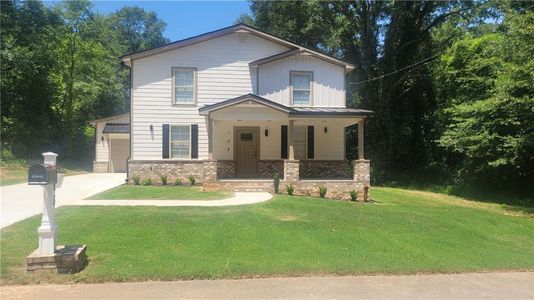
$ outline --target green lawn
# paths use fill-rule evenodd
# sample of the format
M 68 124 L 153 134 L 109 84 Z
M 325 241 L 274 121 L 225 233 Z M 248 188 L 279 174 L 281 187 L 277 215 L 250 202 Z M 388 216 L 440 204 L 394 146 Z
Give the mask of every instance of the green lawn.
M 4 160 L 0 162 L 0 186 L 3 186 L 27 182 L 28 170 L 29 166 L 35 163 L 39 163 L 37 161 L 21 160 Z M 61 161 L 59 163 L 60 171 L 66 174 L 66 176 L 83 174 L 90 171 L 90 166 L 83 166 L 78 163 L 74 163 Z
M 89 197 L 86 199 L 104 200 L 122 200 L 129 199 L 133 200 L 140 199 L 169 200 L 212 200 L 228 198 L 232 196 L 233 194 L 229 192 L 202 192 L 201 187 L 181 186 L 174 186 L 170 185 L 162 186 L 147 186 L 125 185 L 120 186 Z
M 17 223 L 1 231 L 1 265 L 2 283 L 50 282 L 55 283 L 186 279 L 199 278 L 231 278 L 265 276 L 335 275 L 383 273 L 392 274 L 427 272 L 455 272 L 501 270 L 534 270 L 534 216 L 514 207 L 466 201 L 462 199 L 438 194 L 387 188 L 372 188 L 375 204 L 363 204 L 306 197 L 276 196 L 273 200 L 259 204 L 231 207 L 67 207 L 57 209 L 58 234 L 59 244 L 88 244 L 89 263 L 86 269 L 75 275 L 50 275 L 29 276 L 25 272 L 25 257 L 37 247 L 38 216 Z

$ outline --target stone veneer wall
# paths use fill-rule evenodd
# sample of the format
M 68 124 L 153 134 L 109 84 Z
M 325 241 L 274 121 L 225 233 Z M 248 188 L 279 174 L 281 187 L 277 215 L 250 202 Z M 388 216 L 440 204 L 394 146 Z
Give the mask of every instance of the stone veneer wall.
M 217 176 L 219 179 L 230 178 L 235 178 L 235 170 L 236 166 L 235 165 L 235 161 L 231 160 L 218 160 L 217 163 Z
M 271 179 L 274 178 L 274 174 L 277 173 L 279 174 L 280 178 L 284 178 L 284 161 L 282 160 L 260 160 L 258 164 L 258 177 L 263 178 L 267 178 Z
M 213 161 L 197 160 L 137 160 L 128 162 L 129 166 L 128 180 L 131 182 L 133 176 L 139 176 L 142 180 L 147 178 L 151 179 L 153 183 L 161 183 L 161 176 L 166 175 L 168 178 L 168 182 L 173 182 L 178 178 L 185 182 L 190 175 L 194 176 L 199 183 L 203 182 L 205 178 L 205 165 Z M 212 173 L 210 177 L 214 177 Z
M 300 160 L 300 179 L 353 179 L 353 166 L 350 160 Z
M 102 161 L 93 161 L 93 172 L 96 173 L 107 173 L 108 171 L 108 162 Z

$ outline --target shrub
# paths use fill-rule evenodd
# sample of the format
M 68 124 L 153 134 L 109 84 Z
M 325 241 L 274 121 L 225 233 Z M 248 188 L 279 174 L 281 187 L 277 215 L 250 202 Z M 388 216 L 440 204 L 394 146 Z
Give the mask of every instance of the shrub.
M 137 176 L 133 176 L 132 178 L 132 182 L 133 180 L 134 185 L 139 185 L 140 183 L 140 177 L 136 175 Z
M 180 178 L 176 178 L 178 179 L 175 179 L 174 184 L 176 186 L 181 186 L 182 184 L 182 180 Z
M 279 192 L 280 177 L 278 173 L 276 172 L 274 175 L 273 181 L 275 193 L 278 194 Z
M 163 175 L 162 177 L 161 175 L 161 181 L 163 185 L 167 185 L 168 178 L 167 175 Z
M 190 182 L 191 186 L 194 186 L 196 181 L 195 177 L 192 175 L 191 174 L 188 178 L 189 182 Z
M 325 196 L 327 192 L 327 188 L 324 186 L 320 186 L 319 189 L 319 195 L 321 198 L 325 198 Z
M 350 193 L 351 201 L 356 201 L 357 199 L 357 194 L 355 190 L 351 190 Z
M 294 190 L 294 186 L 293 188 L 292 184 L 288 184 L 286 187 L 286 191 L 288 195 L 293 195 Z
M 150 178 L 146 178 L 148 179 L 143 180 L 143 184 L 144 186 L 148 186 L 152 185 L 152 180 Z

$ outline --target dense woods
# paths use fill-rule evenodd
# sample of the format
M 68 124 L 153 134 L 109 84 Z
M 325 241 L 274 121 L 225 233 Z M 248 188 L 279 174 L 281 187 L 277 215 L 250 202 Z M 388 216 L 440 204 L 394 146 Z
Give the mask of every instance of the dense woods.
M 347 80 L 348 106 L 374 110 L 378 114 L 367 123 L 366 152 L 372 163 L 372 178 L 375 184 L 435 185 L 532 195 L 534 178 L 534 8 L 531 2 L 467 1 L 368 1 L 316 1 L 250 2 L 251 15 L 243 15 L 237 22 L 244 22 L 294 42 L 344 59 L 354 64 L 356 69 Z M 43 150 L 52 149 L 73 160 L 91 160 L 93 149 L 93 132 L 88 123 L 92 119 L 128 111 L 129 86 L 128 69 L 120 64 L 118 56 L 164 44 L 169 41 L 162 35 L 166 25 L 156 14 L 136 7 L 125 7 L 115 13 L 103 15 L 92 10 L 90 1 L 63 2 L 50 6 L 37 1 L 12 1 L 1 2 L 1 110 L 2 158 L 34 158 Z M 349 145 L 355 145 L 354 128 L 348 135 Z
M 385 184 L 433 185 L 449 186 L 461 190 L 476 189 L 488 192 L 500 191 L 533 194 L 534 176 L 534 5 L 529 2 L 465 1 L 365 1 L 324 2 L 308 1 L 271 2 L 251 1 L 251 15 L 243 15 L 237 22 L 245 22 L 298 43 L 343 58 L 356 66 L 348 81 L 349 105 L 373 110 L 378 114 L 367 123 L 366 152 L 372 163 L 372 181 Z M 348 135 L 349 145 L 354 145 L 354 133 Z

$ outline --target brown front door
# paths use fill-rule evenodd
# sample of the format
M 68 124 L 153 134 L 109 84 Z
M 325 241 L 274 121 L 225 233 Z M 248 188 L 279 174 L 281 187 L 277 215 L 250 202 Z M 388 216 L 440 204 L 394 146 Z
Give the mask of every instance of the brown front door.
M 236 175 L 238 177 L 257 177 L 257 168 L 259 156 L 259 127 L 235 127 L 234 136 L 236 141 L 235 145 Z

